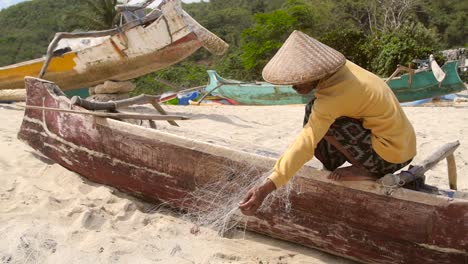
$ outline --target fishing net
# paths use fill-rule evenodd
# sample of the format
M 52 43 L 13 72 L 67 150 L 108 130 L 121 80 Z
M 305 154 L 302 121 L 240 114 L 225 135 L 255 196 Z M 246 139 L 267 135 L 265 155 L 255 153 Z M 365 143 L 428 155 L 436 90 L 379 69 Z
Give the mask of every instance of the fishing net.
M 194 223 L 194 232 L 196 233 L 199 227 L 206 227 L 216 231 L 222 236 L 238 227 L 244 228 L 247 223 L 248 217 L 242 214 L 238 206 L 250 189 L 263 183 L 270 172 L 262 170 L 247 161 L 240 162 L 228 161 L 224 164 L 220 165 L 210 177 L 209 181 L 201 184 L 197 184 L 197 188 L 184 199 L 182 207 L 187 209 L 184 218 L 188 219 Z M 291 208 L 291 204 L 289 200 L 289 196 L 291 189 L 290 184 L 268 195 L 261 206 L 258 211 L 263 212 L 269 211 L 273 202 L 280 203 L 279 207 L 287 213 Z

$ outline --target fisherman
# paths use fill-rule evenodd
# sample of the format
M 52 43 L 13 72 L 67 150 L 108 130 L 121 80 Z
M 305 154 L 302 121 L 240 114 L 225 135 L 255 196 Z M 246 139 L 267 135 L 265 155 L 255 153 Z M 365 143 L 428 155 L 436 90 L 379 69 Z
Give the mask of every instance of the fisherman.
M 304 164 L 315 156 L 323 164 L 324 168 L 332 172 L 329 176 L 330 179 L 347 181 L 360 180 L 373 180 L 398 170 L 409 164 L 416 154 L 416 139 L 414 130 L 393 92 L 382 79 L 348 60 L 339 52 L 299 31 L 294 31 L 276 54 L 263 69 L 262 76 L 268 82 L 280 85 L 290 85 L 300 94 L 308 94 L 315 89 L 315 98 L 306 107 L 303 128 L 294 141 L 277 161 L 271 174 L 262 184 L 251 189 L 240 203 L 239 207 L 245 215 L 254 215 L 268 194 L 286 184 Z M 352 166 L 341 167 L 347 160 Z

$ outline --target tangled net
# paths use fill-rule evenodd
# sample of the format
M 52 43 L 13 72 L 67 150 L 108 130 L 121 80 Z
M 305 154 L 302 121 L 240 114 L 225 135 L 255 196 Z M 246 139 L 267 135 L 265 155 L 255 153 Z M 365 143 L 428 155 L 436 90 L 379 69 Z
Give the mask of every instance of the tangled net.
M 188 205 L 183 208 L 187 208 L 187 212 L 184 217 L 187 218 L 194 223 L 196 227 L 205 227 L 217 231 L 219 235 L 224 236 L 229 232 L 243 225 L 245 230 L 248 218 L 242 214 L 238 206 L 250 189 L 264 182 L 270 173 L 262 171 L 247 161 L 243 162 L 238 162 L 228 161 L 227 164 L 221 165 L 217 169 L 216 175 L 210 175 L 210 182 L 197 185 L 197 189 L 192 192 L 184 199 L 183 203 Z M 271 208 L 273 202 L 279 202 L 281 207 L 285 212 L 289 212 L 291 208 L 291 204 L 289 200 L 289 196 L 291 189 L 291 184 L 288 185 L 268 195 L 259 209 L 262 212 L 268 212 Z

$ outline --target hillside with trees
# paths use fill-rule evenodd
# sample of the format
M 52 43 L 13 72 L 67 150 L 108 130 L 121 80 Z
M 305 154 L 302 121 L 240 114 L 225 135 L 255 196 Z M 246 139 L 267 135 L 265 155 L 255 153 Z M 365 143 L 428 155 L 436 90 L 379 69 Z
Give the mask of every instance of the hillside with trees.
M 467 46 L 468 40 L 467 1 L 441 0 L 394 0 L 390 1 L 376 0 L 212 0 L 208 2 L 184 4 L 184 9 L 195 18 L 198 22 L 230 44 L 229 52 L 221 57 L 212 56 L 202 49 L 183 62 L 169 68 L 137 79 L 138 92 L 159 93 L 168 88 L 153 81 L 155 76 L 166 79 L 185 87 L 196 86 L 207 82 L 206 69 L 216 69 L 225 77 L 243 80 L 261 80 L 261 70 L 293 30 L 301 30 L 340 51 L 349 59 L 369 70 L 382 76 L 388 76 L 398 64 L 406 65 L 416 58 L 424 59 L 444 49 Z M 77 1 L 55 0 L 33 0 L 16 5 L 0 11 L 0 66 L 7 65 L 42 56 L 45 52 L 49 42 L 57 31 L 97 30 L 114 27 L 120 19 L 114 9 L 117 0 L 81 0 Z M 439 63 L 443 63 L 442 57 L 438 55 Z

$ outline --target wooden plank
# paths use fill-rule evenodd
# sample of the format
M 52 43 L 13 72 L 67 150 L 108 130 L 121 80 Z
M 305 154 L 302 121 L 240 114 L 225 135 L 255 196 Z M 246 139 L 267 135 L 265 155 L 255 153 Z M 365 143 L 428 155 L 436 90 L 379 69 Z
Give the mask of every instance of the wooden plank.
M 447 161 L 449 161 L 449 157 L 453 156 L 453 152 L 460 146 L 460 141 L 455 141 L 444 145 L 434 153 L 428 157 L 419 164 L 412 167 L 407 171 L 404 171 L 398 174 L 388 174 L 378 180 L 382 184 L 386 187 L 391 188 L 395 188 L 403 186 L 403 185 L 414 181 L 417 179 L 424 179 L 424 173 L 433 167 L 442 160 L 447 158 Z M 454 158 L 448 163 L 449 167 L 449 178 L 456 178 L 456 169 L 455 162 Z M 456 186 L 456 179 L 455 184 Z
M 87 115 L 106 118 L 131 119 L 148 120 L 165 120 L 163 121 L 172 120 L 188 120 L 189 118 L 184 116 L 174 115 L 164 115 L 166 116 L 159 115 L 145 114 L 123 113 L 117 113 L 95 112 L 83 111 L 63 109 L 57 108 L 43 107 L 17 104 L 18 106 L 23 107 L 27 109 L 31 109 L 49 111 L 68 113 L 74 114 Z
M 163 115 L 167 115 L 167 113 L 161 106 L 158 102 L 157 100 L 153 100 L 149 102 L 153 105 L 153 106 L 159 113 Z M 176 122 L 172 120 L 168 120 L 169 124 L 173 125 L 174 126 L 179 126 Z
M 141 95 L 126 99 L 113 101 L 109 102 L 96 102 L 81 98 L 78 96 L 73 96 L 71 99 L 71 104 L 80 106 L 88 110 L 114 110 L 124 107 L 137 104 L 144 104 L 149 103 L 155 100 L 159 100 L 161 96 L 155 96 L 151 95 L 141 94 Z
M 0 100 L 5 101 L 25 101 L 26 99 L 26 90 L 24 89 L 7 89 L 3 90 L 0 90 Z
M 457 190 L 457 170 L 456 166 L 455 157 L 453 153 L 447 156 L 447 161 L 448 173 L 449 183 L 450 189 L 455 190 Z

